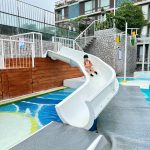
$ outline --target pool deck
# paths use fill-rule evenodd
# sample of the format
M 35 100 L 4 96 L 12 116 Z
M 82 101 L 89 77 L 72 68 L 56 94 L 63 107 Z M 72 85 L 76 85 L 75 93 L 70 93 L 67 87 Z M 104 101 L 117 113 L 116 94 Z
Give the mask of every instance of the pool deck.
M 119 92 L 113 99 L 100 115 L 98 118 L 97 128 L 98 126 L 98 134 L 96 133 L 77 128 L 62 124 L 57 123 L 53 123 L 47 126 L 43 129 L 38 132 L 15 147 L 11 148 L 11 150 L 40 150 L 42 149 L 47 150 L 51 149 L 60 150 L 64 149 L 65 150 L 91 150 L 90 147 L 95 141 L 99 142 L 95 146 L 95 150 L 148 150 L 150 149 L 150 107 L 144 97 L 139 87 L 125 86 L 121 86 Z M 99 141 L 96 139 L 100 136 Z
M 98 130 L 98 132 L 105 136 L 112 146 L 111 145 L 111 149 L 118 150 L 150 150 L 150 106 L 145 98 L 139 87 L 129 86 L 120 86 L 120 88 L 119 92 L 104 110 L 98 118 L 97 124 Z M 107 150 L 111 150 L 109 149 L 104 149 Z
M 99 142 L 103 142 L 102 143 L 101 147 L 105 146 L 102 144 L 107 142 L 103 136 L 98 134 L 98 133 L 88 131 L 83 129 L 77 128 L 67 125 L 59 123 L 53 122 L 47 126 L 32 136 L 16 146 L 10 149 L 11 150 L 91 150 L 96 147 Z

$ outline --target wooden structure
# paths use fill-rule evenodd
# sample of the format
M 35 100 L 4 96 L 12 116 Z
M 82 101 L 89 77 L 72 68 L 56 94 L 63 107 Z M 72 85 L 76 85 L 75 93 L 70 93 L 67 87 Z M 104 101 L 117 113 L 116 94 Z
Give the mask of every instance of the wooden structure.
M 0 100 L 5 99 L 12 98 L 14 97 L 32 93 L 35 92 L 61 86 L 63 85 L 63 80 L 65 79 L 82 76 L 82 74 L 79 69 L 75 67 L 71 67 L 71 66 L 63 62 L 59 61 L 54 61 L 48 58 L 35 58 L 35 68 L 29 67 L 31 68 L 15 69 L 10 69 L 0 70 Z M 14 61 L 16 61 L 15 58 Z

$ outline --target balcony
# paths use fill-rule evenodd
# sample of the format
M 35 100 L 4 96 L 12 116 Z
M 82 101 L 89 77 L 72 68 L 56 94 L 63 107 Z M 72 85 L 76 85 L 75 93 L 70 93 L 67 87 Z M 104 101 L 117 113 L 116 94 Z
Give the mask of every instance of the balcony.
M 57 1 L 55 4 L 55 8 L 57 8 L 68 5 L 78 2 L 80 1 L 78 0 L 59 0 L 61 1 Z

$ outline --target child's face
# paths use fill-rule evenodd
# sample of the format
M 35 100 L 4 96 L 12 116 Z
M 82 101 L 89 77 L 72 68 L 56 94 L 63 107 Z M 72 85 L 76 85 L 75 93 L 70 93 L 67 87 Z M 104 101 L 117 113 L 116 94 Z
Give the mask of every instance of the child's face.
M 84 58 L 84 61 L 87 61 L 88 59 L 89 58 Z

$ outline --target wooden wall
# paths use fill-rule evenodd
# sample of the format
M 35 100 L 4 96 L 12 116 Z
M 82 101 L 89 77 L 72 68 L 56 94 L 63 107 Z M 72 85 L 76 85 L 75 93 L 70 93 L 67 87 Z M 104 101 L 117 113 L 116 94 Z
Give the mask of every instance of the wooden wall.
M 72 67 L 69 65 L 63 62 L 59 61 L 54 61 L 48 58 L 36 58 L 35 63 L 35 68 L 18 69 L 0 70 L 0 99 L 4 99 L 11 98 L 18 96 L 25 95 L 23 94 L 28 94 L 33 92 L 37 92 L 42 90 L 46 90 L 52 88 L 62 86 L 63 82 L 64 78 L 65 79 L 82 76 L 82 74 L 79 70 L 78 68 Z

